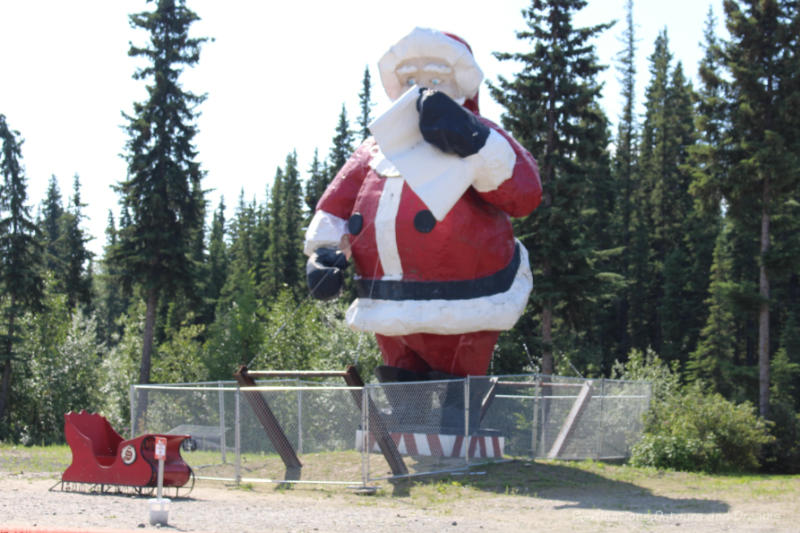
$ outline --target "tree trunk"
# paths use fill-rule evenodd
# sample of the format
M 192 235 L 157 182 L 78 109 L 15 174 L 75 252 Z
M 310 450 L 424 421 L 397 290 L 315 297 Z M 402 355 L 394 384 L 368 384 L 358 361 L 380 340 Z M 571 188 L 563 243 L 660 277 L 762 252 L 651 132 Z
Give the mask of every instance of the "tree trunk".
M 542 314 L 542 374 L 551 375 L 554 373 L 554 364 L 552 346 L 552 323 L 553 313 L 551 304 L 549 301 L 543 305 Z
M 158 299 L 158 293 L 157 289 L 151 288 L 147 292 L 145 325 L 143 335 L 142 360 L 141 359 L 139 382 L 141 384 L 146 384 L 150 382 L 151 360 L 154 334 L 154 330 Z
M 10 392 L 12 368 L 12 362 L 11 362 L 13 343 L 13 338 L 15 331 L 15 317 L 13 313 L 16 305 L 15 299 L 12 295 L 10 303 L 11 314 L 9 317 L 9 321 L 7 329 L 7 337 L 4 348 L 5 354 L 7 358 L 4 363 L 3 367 L 2 382 L 2 387 L 0 391 L 0 421 L 2 421 L 7 415 Z
M 759 381 L 759 412 L 762 417 L 767 417 L 769 412 L 770 361 L 770 307 L 769 303 L 770 291 L 769 279 L 765 262 L 766 255 L 769 249 L 769 227 L 770 223 L 769 208 L 769 179 L 765 178 L 763 190 L 760 245 L 759 278 L 759 293 L 761 301 L 759 312 L 758 347 Z
M 0 420 L 3 420 L 10 391 L 11 373 L 11 361 L 10 358 L 4 361 L 2 379 L 2 389 L 0 392 Z
M 147 291 L 145 326 L 143 334 L 142 357 L 140 367 L 139 384 L 148 384 L 150 381 L 151 365 L 155 323 L 158 300 L 158 289 L 152 288 Z M 134 433 L 137 434 L 141 432 L 145 424 L 148 399 L 148 391 L 145 389 L 141 389 L 138 395 L 135 422 Z
M 550 189 L 553 185 L 555 170 L 553 162 L 556 150 L 556 81 L 550 77 L 547 90 L 548 96 L 547 119 L 547 137 L 542 177 L 542 187 L 543 191 L 542 206 L 545 210 L 550 210 L 552 206 L 552 200 Z M 542 374 L 552 375 L 554 371 L 552 344 L 553 302 L 551 298 L 546 296 L 543 303 L 542 314 Z M 549 258 L 545 256 L 542 260 L 542 274 L 544 279 L 551 281 L 553 270 Z M 559 38 L 554 27 L 551 34 L 553 42 L 557 42 Z

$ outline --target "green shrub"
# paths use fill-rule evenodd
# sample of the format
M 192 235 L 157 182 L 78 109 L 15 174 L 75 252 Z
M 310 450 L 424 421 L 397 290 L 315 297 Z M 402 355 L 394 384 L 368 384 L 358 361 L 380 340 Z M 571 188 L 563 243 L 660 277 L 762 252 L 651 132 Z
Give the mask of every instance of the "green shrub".
M 764 420 L 759 418 L 753 406 L 748 402 L 736 404 L 715 393 L 709 393 L 699 384 L 680 385 L 677 366 L 670 367 L 651 351 L 645 353 L 633 352 L 625 364 L 616 363 L 613 376 L 625 379 L 646 379 L 653 384 L 651 406 L 645 417 L 644 437 L 632 449 L 631 464 L 680 470 L 715 472 L 720 471 L 749 471 L 760 467 L 759 459 L 765 446 L 774 441 Z
M 365 381 L 371 381 L 374 367 L 379 364 L 380 358 L 374 335 L 353 331 L 345 324 L 344 317 L 347 302 L 318 302 L 306 298 L 297 304 L 289 292 L 285 291 L 279 294 L 265 314 L 265 331 L 264 340 L 260 347 L 260 352 L 253 362 L 253 368 L 281 369 L 288 370 L 324 369 L 343 370 L 347 364 L 355 364 Z
M 138 382 L 140 364 L 142 349 L 142 333 L 144 326 L 144 304 L 140 301 L 136 301 L 118 320 L 117 326 L 123 331 L 121 336 L 102 362 L 101 369 L 102 378 L 99 383 L 99 390 L 102 398 L 102 402 L 99 411 L 119 433 L 127 438 L 130 434 L 130 400 L 129 393 L 131 384 Z
M 251 369 L 308 370 L 344 369 L 346 365 L 356 363 L 365 381 L 371 380 L 373 370 L 380 360 L 378 347 L 373 335 L 351 330 L 343 320 L 347 302 L 319 302 L 306 298 L 298 302 L 288 290 L 281 291 L 267 307 L 258 304 L 249 295 L 253 289 L 245 278 L 237 300 L 218 308 L 217 320 L 209 329 L 209 338 L 205 346 L 205 363 L 209 371 L 208 379 L 230 379 L 239 364 L 248 364 Z
M 800 414 L 796 413 L 792 402 L 779 398 L 770 402 L 771 433 L 776 438 L 764 448 L 761 461 L 765 471 L 784 474 L 789 473 L 793 474 L 800 473 Z
M 761 460 L 765 470 L 778 473 L 800 473 L 800 413 L 796 412 L 800 404 L 800 396 L 797 384 L 800 380 L 800 364 L 793 362 L 786 348 L 780 348 L 771 360 L 770 376 L 771 380 L 770 395 L 770 418 L 773 423 L 770 431 L 775 437 L 775 441 L 766 446 Z
M 652 387 L 651 398 L 653 403 L 658 404 L 673 396 L 680 394 L 680 378 L 676 361 L 672 366 L 661 360 L 653 350 L 648 348 L 645 352 L 633 349 L 630 353 L 627 361 L 623 363 L 616 361 L 612 367 L 611 378 L 618 379 L 650 382 Z
M 11 409 L 8 414 L 11 441 L 26 444 L 48 444 L 63 441 L 63 414 L 71 410 L 96 409 L 101 400 L 96 389 L 98 363 L 105 347 L 96 345 L 96 322 L 94 318 L 75 311 L 71 313 L 67 306 L 65 296 L 53 293 L 48 286 L 44 309 L 37 313 L 26 313 L 18 322 L 19 340 L 15 345 L 19 359 L 13 361 L 14 379 L 12 383 Z
M 721 467 L 722 461 L 720 451 L 713 442 L 679 436 L 645 434 L 639 442 L 633 447 L 630 462 L 633 466 L 647 466 L 662 469 L 670 469 L 686 471 L 716 471 Z
M 753 406 L 749 403 L 735 404 L 716 394 L 706 393 L 697 385 L 681 387 L 681 392 L 653 405 L 646 421 L 645 439 L 632 450 L 632 460 L 634 464 L 681 470 L 699 470 L 708 472 L 727 471 L 745 471 L 758 469 L 762 447 L 775 439 L 769 435 L 766 423 L 758 417 Z

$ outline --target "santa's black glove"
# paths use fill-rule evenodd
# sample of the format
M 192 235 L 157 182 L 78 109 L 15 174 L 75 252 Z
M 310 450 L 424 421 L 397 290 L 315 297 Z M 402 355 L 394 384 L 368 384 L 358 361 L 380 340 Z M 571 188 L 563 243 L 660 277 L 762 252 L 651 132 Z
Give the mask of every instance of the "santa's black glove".
M 325 300 L 337 297 L 341 290 L 344 280 L 343 271 L 347 268 L 348 264 L 345 254 L 338 250 L 331 248 L 318 248 L 309 259 L 306 266 L 306 277 L 311 296 L 316 299 Z
M 475 115 L 441 92 L 422 88 L 417 103 L 417 108 L 420 116 L 419 125 L 423 138 L 428 142 L 446 153 L 455 153 L 461 157 L 465 157 L 475 154 L 483 147 L 490 132 L 489 128 L 480 122 Z

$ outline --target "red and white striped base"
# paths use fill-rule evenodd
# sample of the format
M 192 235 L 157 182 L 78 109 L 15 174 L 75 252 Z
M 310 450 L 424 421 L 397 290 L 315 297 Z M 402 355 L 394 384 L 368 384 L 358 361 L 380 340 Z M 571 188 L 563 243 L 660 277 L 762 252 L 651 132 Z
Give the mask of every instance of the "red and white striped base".
M 466 437 L 462 435 L 440 434 L 406 433 L 391 433 L 392 438 L 397 446 L 400 453 L 406 455 L 456 458 L 465 456 L 467 449 L 470 458 L 503 458 L 504 436 L 472 436 Z M 362 452 L 364 445 L 364 431 L 359 429 L 356 433 L 356 449 Z M 380 452 L 379 447 L 373 436 L 369 435 L 370 446 L 371 452 Z

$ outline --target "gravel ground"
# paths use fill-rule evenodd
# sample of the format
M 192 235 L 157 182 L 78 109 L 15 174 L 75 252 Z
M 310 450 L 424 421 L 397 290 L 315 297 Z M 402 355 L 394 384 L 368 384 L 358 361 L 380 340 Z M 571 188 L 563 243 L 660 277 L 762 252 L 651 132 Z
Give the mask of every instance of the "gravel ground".
M 58 476 L 0 473 L 0 533 L 24 531 L 137 531 L 157 529 L 180 532 L 340 532 L 399 531 L 415 533 L 448 532 L 528 532 L 543 529 L 549 532 L 602 531 L 677 531 L 676 526 L 689 531 L 715 532 L 732 531 L 779 532 L 798 531 L 796 504 L 800 499 L 800 477 L 774 483 L 742 488 L 689 486 L 683 477 L 629 482 L 611 481 L 591 486 L 573 486 L 570 482 L 544 489 L 537 493 L 515 494 L 433 482 L 398 491 L 388 484 L 375 496 L 358 495 L 345 488 L 318 488 L 303 486 L 285 490 L 268 485 L 239 490 L 216 482 L 199 481 L 189 497 L 172 499 L 167 526 L 150 526 L 147 497 L 50 491 Z

